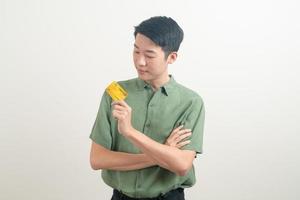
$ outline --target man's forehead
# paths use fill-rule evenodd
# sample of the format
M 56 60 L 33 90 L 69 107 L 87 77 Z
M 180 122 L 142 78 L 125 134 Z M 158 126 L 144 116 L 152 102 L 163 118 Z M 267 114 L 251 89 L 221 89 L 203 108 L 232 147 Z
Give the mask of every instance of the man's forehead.
M 152 53 L 157 53 L 159 48 L 161 47 L 158 46 L 156 47 L 152 48 L 154 47 L 150 48 L 152 47 L 148 48 L 147 48 L 143 51 L 147 52 Z M 134 47 L 137 49 L 141 49 L 141 47 L 140 47 L 135 43 L 134 42 Z M 155 49 L 156 48 L 158 49 Z

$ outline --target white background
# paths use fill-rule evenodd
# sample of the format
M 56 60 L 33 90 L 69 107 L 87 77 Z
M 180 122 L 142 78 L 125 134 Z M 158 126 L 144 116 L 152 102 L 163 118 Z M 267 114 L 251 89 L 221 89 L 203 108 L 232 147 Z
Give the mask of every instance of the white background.
M 93 171 L 89 165 L 90 140 L 89 135 L 96 116 L 101 96 L 106 86 L 113 80 L 122 80 L 136 77 L 131 55 L 134 40 L 132 28 L 143 20 L 156 15 L 164 15 L 173 17 L 185 31 L 185 37 L 180 50 L 178 61 L 168 68 L 177 81 L 198 92 L 204 100 L 206 107 L 206 118 L 204 138 L 204 154 L 199 156 L 195 162 L 197 173 L 197 182 L 195 186 L 186 190 L 186 199 L 215 200 L 298 200 L 300 196 L 299 188 L 300 176 L 299 136 L 300 132 L 300 83 L 299 78 L 300 56 L 300 26 L 299 1 L 254 0 L 250 1 L 230 0 L 177 1 L 173 0 L 164 1 L 118 0 L 103 1 L 31 0 L 0 0 L 0 89 L 1 93 L 0 138 L 0 199 L 8 200 L 55 200 L 110 199 L 112 190 L 101 181 L 100 171 Z

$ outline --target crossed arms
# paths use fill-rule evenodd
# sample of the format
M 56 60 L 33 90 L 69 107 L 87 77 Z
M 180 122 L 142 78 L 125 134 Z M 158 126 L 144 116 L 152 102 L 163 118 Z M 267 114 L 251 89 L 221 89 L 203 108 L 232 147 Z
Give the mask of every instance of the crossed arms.
M 117 101 L 112 104 L 114 109 L 112 114 L 118 121 L 118 131 L 124 136 L 134 145 L 140 149 L 143 153 L 141 154 L 133 154 L 121 152 L 111 151 L 96 143 L 93 141 L 91 146 L 90 161 L 91 167 L 95 170 L 102 169 L 106 169 L 124 171 L 141 169 L 157 165 L 170 171 L 175 173 L 180 176 L 184 176 L 192 166 L 193 161 L 195 157 L 195 151 L 185 150 L 179 149 L 191 141 L 185 139 L 191 135 L 191 129 L 185 129 L 181 126 L 174 129 L 164 144 L 158 143 L 132 127 L 131 124 L 131 108 L 127 105 L 125 101 Z

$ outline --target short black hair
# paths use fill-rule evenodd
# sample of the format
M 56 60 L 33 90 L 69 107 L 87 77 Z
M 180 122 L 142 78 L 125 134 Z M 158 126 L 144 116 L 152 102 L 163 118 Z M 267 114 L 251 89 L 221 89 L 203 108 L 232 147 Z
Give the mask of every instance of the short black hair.
M 157 45 L 161 47 L 165 54 L 166 59 L 170 53 L 175 51 L 176 53 L 179 49 L 179 48 L 184 36 L 184 33 L 180 26 L 172 18 L 164 16 L 155 16 L 143 21 L 137 26 L 135 26 L 134 36 L 135 38 L 138 33 L 142 34 L 150 39 Z

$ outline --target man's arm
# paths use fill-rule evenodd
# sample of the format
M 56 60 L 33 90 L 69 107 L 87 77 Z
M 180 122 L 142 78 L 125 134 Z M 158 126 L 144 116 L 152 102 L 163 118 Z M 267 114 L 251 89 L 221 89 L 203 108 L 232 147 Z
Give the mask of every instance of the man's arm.
M 140 169 L 145 168 L 156 165 L 154 161 L 144 154 L 133 154 L 121 152 L 112 151 L 107 149 L 100 145 L 94 142 L 92 142 L 90 156 L 90 163 L 91 167 L 95 170 L 102 169 L 106 169 L 122 171 L 126 171 Z

